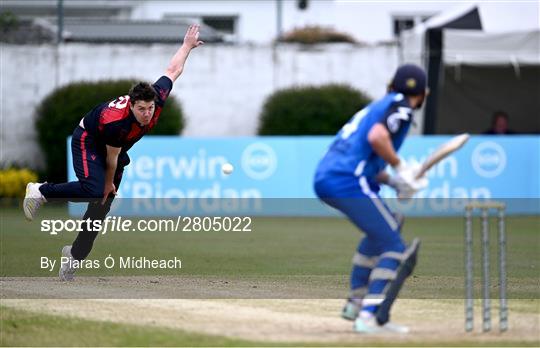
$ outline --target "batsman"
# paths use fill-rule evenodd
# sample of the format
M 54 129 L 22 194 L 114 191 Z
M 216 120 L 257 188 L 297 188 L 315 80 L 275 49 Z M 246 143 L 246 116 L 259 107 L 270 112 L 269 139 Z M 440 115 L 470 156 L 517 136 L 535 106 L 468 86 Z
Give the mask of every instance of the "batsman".
M 389 322 L 390 310 L 405 280 L 413 272 L 420 243 L 416 238 L 408 247 L 403 240 L 400 233 L 402 222 L 388 207 L 378 194 L 382 183 L 395 189 L 400 199 L 409 199 L 418 191 L 426 187 L 429 181 L 423 176 L 418 177 L 420 166 L 406 163 L 397 153 L 404 141 L 413 119 L 413 111 L 421 107 L 427 94 L 425 71 L 416 65 L 407 64 L 397 68 L 386 95 L 381 99 L 373 102 L 358 112 L 340 130 L 316 169 L 314 187 L 316 193 L 321 200 L 345 214 L 355 226 L 365 233 L 365 237 L 360 241 L 352 260 L 353 264 L 350 280 L 350 294 L 342 313 L 343 318 L 354 321 L 354 330 L 361 333 L 395 332 L 406 333 L 409 328 Z M 388 164 L 394 169 L 391 174 L 385 171 Z
M 88 207 L 82 220 L 103 220 L 108 213 L 121 181 L 124 168 L 130 161 L 127 151 L 156 125 L 174 83 L 183 72 L 185 63 L 191 50 L 203 44 L 199 39 L 199 25 L 191 25 L 187 30 L 182 45 L 173 56 L 164 74 L 152 85 L 142 81 L 131 88 L 129 94 L 100 104 L 86 114 L 74 130 L 71 142 L 73 165 L 78 180 L 65 183 L 31 183 L 27 185 L 23 208 L 27 219 L 32 220 L 41 206 L 50 199 L 58 199 L 76 202 L 88 202 Z M 72 245 L 65 246 L 62 250 L 62 256 L 71 260 L 83 260 L 89 255 L 98 231 L 90 229 L 85 224 Z M 75 268 L 72 261 L 63 263 L 59 271 L 60 280 L 69 281 L 74 279 Z

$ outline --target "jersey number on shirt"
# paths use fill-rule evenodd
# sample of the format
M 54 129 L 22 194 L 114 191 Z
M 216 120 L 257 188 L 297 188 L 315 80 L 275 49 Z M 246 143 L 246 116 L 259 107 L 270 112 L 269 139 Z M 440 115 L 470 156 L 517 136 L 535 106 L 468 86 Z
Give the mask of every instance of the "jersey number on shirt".
M 108 106 L 112 108 L 123 109 L 127 106 L 129 99 L 129 95 L 125 95 L 127 96 L 122 96 L 110 102 Z
M 391 133 L 395 133 L 399 130 L 400 126 L 401 120 L 405 121 L 409 121 L 411 109 L 406 107 L 398 107 L 396 112 L 388 116 L 387 121 L 387 126 Z
M 348 139 L 352 133 L 353 134 L 358 128 L 359 124 L 361 121 L 367 114 L 369 110 L 368 108 L 364 108 L 356 113 L 350 122 L 349 122 L 342 127 L 342 131 L 341 135 L 342 139 Z

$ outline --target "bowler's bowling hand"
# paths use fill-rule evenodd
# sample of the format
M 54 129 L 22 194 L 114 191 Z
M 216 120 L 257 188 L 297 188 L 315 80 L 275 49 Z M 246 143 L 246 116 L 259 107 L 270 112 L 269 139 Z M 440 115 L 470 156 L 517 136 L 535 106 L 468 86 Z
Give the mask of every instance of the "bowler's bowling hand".
M 104 205 L 107 199 L 110 194 L 116 195 L 116 189 L 114 183 L 109 183 L 111 184 L 105 184 L 104 193 L 103 200 L 102 198 L 101 204 Z
M 200 27 L 199 25 L 190 25 L 185 35 L 183 45 L 187 46 L 190 50 L 204 44 L 204 42 L 199 40 L 199 35 L 200 35 L 199 31 Z

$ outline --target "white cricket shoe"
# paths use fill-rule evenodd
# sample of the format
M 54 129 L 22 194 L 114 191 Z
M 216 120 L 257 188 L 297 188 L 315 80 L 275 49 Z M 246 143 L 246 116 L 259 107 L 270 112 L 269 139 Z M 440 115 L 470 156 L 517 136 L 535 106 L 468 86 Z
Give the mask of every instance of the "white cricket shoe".
M 405 334 L 410 332 L 409 328 L 405 326 L 400 325 L 389 322 L 383 325 L 379 325 L 376 320 L 374 316 L 366 318 L 361 315 L 355 321 L 354 326 L 354 330 L 359 333 L 369 334 L 384 333 L 394 333 Z
M 40 183 L 28 183 L 26 187 L 26 192 L 25 197 L 23 203 L 23 208 L 25 216 L 28 221 L 32 221 L 42 204 L 44 204 L 46 201 L 45 197 L 42 195 L 39 189 L 40 186 L 44 184 Z
M 67 258 L 68 258 L 69 262 L 61 262 L 60 265 L 59 273 L 59 277 L 61 281 L 73 281 L 74 279 L 74 275 L 76 268 L 72 267 L 74 260 L 72 256 L 71 251 L 72 246 L 67 245 L 63 247 L 62 252 L 62 257 Z M 66 261 L 65 258 L 64 261 Z
M 403 334 L 406 334 L 410 332 L 410 331 L 409 327 L 403 325 L 397 324 L 391 322 L 387 322 L 387 323 L 383 325 L 383 327 L 386 331 L 391 332 Z
M 385 331 L 382 326 L 378 325 L 375 318 L 376 317 L 366 318 L 359 316 L 355 321 L 353 326 L 354 330 L 355 331 L 359 333 L 368 334 L 381 333 Z

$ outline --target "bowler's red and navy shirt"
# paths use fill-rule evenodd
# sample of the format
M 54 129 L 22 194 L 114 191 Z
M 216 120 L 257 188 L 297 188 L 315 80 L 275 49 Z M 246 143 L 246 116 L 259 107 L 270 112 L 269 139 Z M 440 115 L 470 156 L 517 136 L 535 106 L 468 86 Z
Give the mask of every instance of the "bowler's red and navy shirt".
M 166 100 L 172 88 L 173 82 L 167 76 L 162 76 L 152 85 L 157 94 L 157 98 L 155 102 L 155 107 L 154 114 L 149 124 L 145 126 L 141 126 L 136 119 L 130 108 L 131 104 L 128 95 L 122 96 L 110 101 L 101 104 L 97 106 L 86 115 L 83 120 L 85 130 L 104 148 L 106 144 L 115 147 L 121 147 L 123 153 L 128 150 L 157 124 L 161 112 L 164 106 Z

